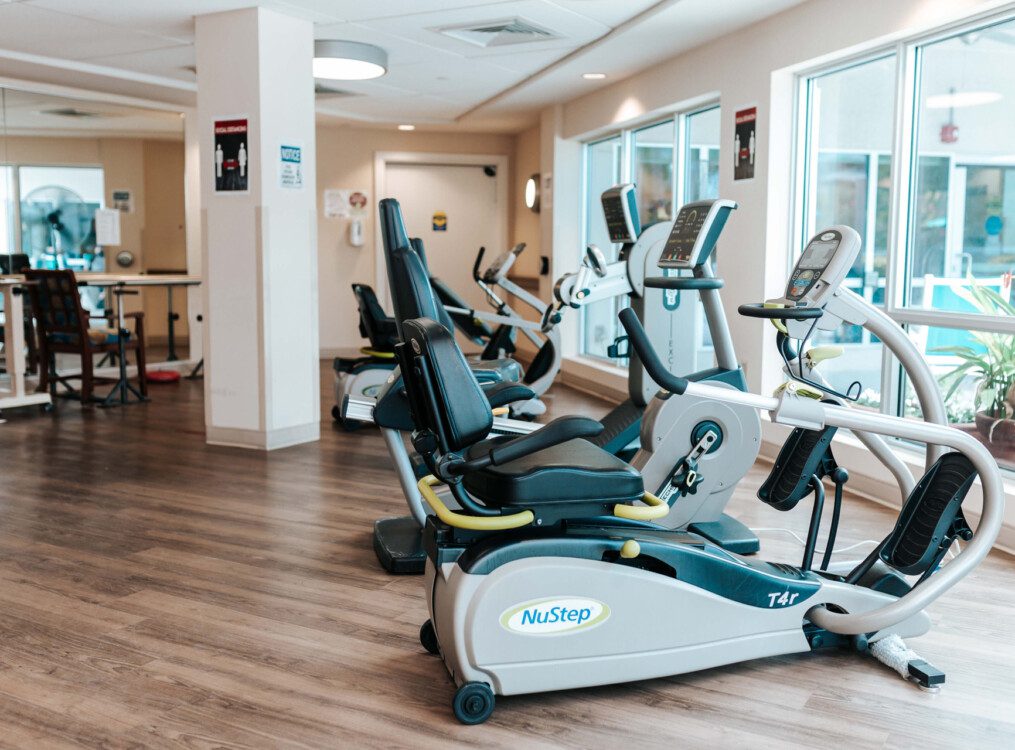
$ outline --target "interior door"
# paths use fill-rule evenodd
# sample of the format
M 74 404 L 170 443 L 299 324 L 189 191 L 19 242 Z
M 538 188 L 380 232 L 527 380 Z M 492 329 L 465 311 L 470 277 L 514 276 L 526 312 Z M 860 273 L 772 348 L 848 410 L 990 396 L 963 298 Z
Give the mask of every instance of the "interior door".
M 479 165 L 389 164 L 386 169 L 385 185 L 387 197 L 395 198 L 400 202 L 409 236 L 422 238 L 431 273 L 440 278 L 476 310 L 491 311 L 484 295 L 472 278 L 472 270 L 478 249 L 485 246 L 484 266 L 506 249 L 502 244 L 500 213 L 507 206 L 499 197 L 496 173 Z

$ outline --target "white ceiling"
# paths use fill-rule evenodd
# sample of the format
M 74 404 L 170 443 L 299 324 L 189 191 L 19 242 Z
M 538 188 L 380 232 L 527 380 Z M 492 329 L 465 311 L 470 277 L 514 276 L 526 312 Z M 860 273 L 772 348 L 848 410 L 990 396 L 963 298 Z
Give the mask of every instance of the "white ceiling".
M 194 16 L 258 5 L 314 21 L 316 38 L 350 39 L 379 45 L 389 53 L 389 73 L 373 82 L 330 82 L 351 95 L 319 98 L 318 111 L 322 116 L 342 120 L 512 131 L 532 124 L 540 107 L 592 91 L 661 60 L 796 4 L 799 0 L 21 0 L 0 0 L 0 76 L 42 81 L 182 105 L 194 101 Z M 435 32 L 437 27 L 504 20 L 517 17 L 551 30 L 562 38 L 505 47 L 480 48 Z M 581 72 L 608 72 L 607 81 L 583 81 Z
M 1 132 L 11 135 L 52 136 L 74 135 L 107 136 L 124 136 L 183 139 L 183 122 L 178 112 L 147 109 L 103 102 L 90 101 L 46 94 L 5 89 L 0 96 L 0 123 L 3 127 Z

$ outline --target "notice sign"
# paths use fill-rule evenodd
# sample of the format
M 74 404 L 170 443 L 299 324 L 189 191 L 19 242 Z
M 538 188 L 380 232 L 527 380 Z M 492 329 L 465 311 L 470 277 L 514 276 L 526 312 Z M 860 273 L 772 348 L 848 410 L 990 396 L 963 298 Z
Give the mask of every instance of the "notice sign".
M 214 155 L 215 193 L 236 192 L 247 192 L 249 183 L 250 157 L 248 150 L 248 120 L 245 116 L 214 121 Z
M 302 147 L 297 145 L 284 145 L 280 145 L 279 178 L 280 187 L 284 189 L 303 189 L 304 183 L 302 165 Z
M 133 213 L 133 204 L 131 191 L 127 190 L 112 190 L 112 208 L 124 213 Z
M 757 140 L 756 128 L 757 112 L 757 107 L 751 107 L 740 110 L 735 113 L 734 172 L 734 180 L 746 180 L 754 178 Z
M 96 244 L 103 246 L 119 246 L 121 243 L 121 229 L 120 218 L 121 212 L 117 209 L 97 209 L 94 216 L 95 222 L 95 230 Z
M 447 214 L 443 211 L 434 211 L 432 218 L 432 230 L 435 232 L 447 232 Z

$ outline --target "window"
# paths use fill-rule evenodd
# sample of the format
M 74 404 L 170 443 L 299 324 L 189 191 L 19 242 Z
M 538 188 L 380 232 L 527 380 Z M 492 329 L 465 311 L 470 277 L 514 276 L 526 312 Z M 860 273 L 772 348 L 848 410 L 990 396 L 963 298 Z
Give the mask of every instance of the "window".
M 9 254 L 15 252 L 16 245 L 14 228 L 15 224 L 14 203 L 13 169 L 6 166 L 0 165 L 0 254 Z
M 103 204 L 103 169 L 89 167 L 20 166 L 17 171 L 21 230 L 21 251 L 29 256 L 32 266 L 38 268 L 69 268 L 80 271 L 94 270 L 94 261 L 101 256 L 96 249 L 94 222 L 95 211 Z
M 596 244 L 611 262 L 616 260 L 620 247 L 609 242 L 600 200 L 601 192 L 614 185 L 625 182 L 635 182 L 640 221 L 644 227 L 654 223 L 672 221 L 675 205 L 718 196 L 720 114 L 717 106 L 680 115 L 584 144 L 584 244 Z M 626 360 L 610 360 L 606 350 L 622 332 L 617 315 L 629 301 L 624 297 L 591 303 L 582 309 L 581 320 L 580 354 L 626 367 Z M 697 316 L 700 323 L 696 332 L 698 368 L 707 367 L 713 356 L 703 314 Z
M 892 52 L 864 62 L 806 77 L 800 86 L 805 120 L 800 144 L 804 164 L 800 206 L 803 241 L 823 226 L 837 222 L 855 227 L 863 239 L 863 248 L 846 281 L 849 287 L 886 311 L 905 327 L 939 379 L 951 422 L 979 437 L 1007 468 L 1015 468 L 1015 423 L 997 420 L 1014 417 L 1011 401 L 1015 394 L 1015 308 L 1012 304 L 1011 281 L 1015 265 L 1015 149 L 1006 141 L 1015 106 L 1015 20 L 952 32 L 926 43 L 901 42 Z M 882 362 L 879 342 L 846 329 L 826 336 L 848 349 L 825 374 L 838 387 L 858 379 L 865 385 L 862 403 L 888 413 L 916 415 L 915 398 L 898 365 Z M 907 91 L 907 101 L 895 102 L 896 91 Z
M 619 247 L 611 243 L 606 228 L 600 197 L 603 191 L 621 181 L 622 157 L 623 152 L 621 135 L 586 145 L 585 150 L 585 224 L 584 228 L 585 244 L 595 244 L 605 253 L 609 263 L 616 260 Z M 604 359 L 608 358 L 607 347 L 614 341 L 617 317 L 625 300 L 613 298 L 599 301 L 586 306 L 582 311 L 582 354 Z

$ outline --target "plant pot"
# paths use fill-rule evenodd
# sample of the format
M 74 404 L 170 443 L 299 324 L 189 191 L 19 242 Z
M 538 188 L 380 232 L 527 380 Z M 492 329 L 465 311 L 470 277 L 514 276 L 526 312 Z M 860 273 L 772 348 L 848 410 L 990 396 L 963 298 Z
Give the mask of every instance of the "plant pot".
M 995 425 L 997 419 L 983 412 L 977 412 L 975 418 L 977 429 L 984 438 L 995 444 L 1015 444 L 1015 421 L 1010 419 L 1006 419 Z M 993 433 L 990 432 L 993 425 Z

